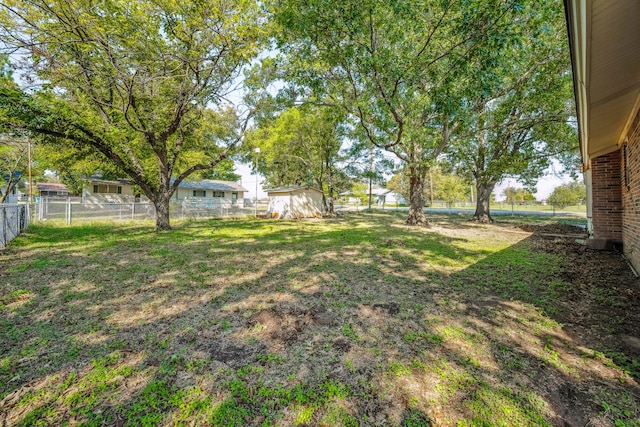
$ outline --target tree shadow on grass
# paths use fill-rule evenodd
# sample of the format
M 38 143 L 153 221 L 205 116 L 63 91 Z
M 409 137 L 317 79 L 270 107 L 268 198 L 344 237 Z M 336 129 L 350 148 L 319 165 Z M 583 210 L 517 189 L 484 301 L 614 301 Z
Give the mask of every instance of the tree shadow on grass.
M 466 424 L 539 425 L 558 421 L 598 420 L 597 398 L 609 394 L 609 412 L 626 410 L 623 389 L 637 393 L 632 377 L 607 364 L 612 359 L 594 352 L 592 344 L 563 331 L 551 313 L 557 302 L 551 297 L 565 288 L 554 281 L 562 272 L 562 260 L 533 248 L 527 240 L 495 253 L 469 243 L 470 237 L 397 227 L 400 222 L 357 216 L 334 222 L 215 221 L 181 225 L 175 232 L 154 234 L 135 227 L 120 229 L 87 227 L 80 232 L 55 230 L 46 238 L 31 235 L 1 259 L 8 267 L 0 276 L 16 295 L 3 300 L 0 371 L 3 421 L 8 426 L 82 422 L 91 425 L 189 424 L 208 425 L 399 425 L 413 418 L 441 423 L 454 419 Z M 570 417 L 565 411 L 582 408 L 587 415 Z M 79 246 L 63 241 L 68 235 L 80 240 Z M 576 401 L 596 403 L 578 406 Z
M 592 252 L 568 239 L 533 236 L 487 258 L 451 276 L 447 282 L 452 288 L 448 329 L 457 327 L 458 339 L 449 349 L 448 363 L 466 372 L 473 380 L 468 392 L 460 401 L 471 423 L 508 424 L 513 423 L 567 425 L 611 425 L 637 422 L 640 417 L 638 347 L 627 346 L 621 336 L 640 337 L 640 281 L 634 277 L 618 254 Z M 517 408 L 524 409 L 523 418 L 513 418 Z
M 91 424 L 127 422 L 163 422 L 169 417 L 201 420 L 214 425 L 219 412 L 236 412 L 238 425 L 257 423 L 262 415 L 351 423 L 353 410 L 338 401 L 346 399 L 355 391 L 350 383 L 334 378 L 336 363 L 333 347 L 346 349 L 349 345 L 335 340 L 315 340 L 308 327 L 318 324 L 327 332 L 341 331 L 342 323 L 348 324 L 354 292 L 393 276 L 392 268 L 385 275 L 371 258 L 407 268 L 417 267 L 416 258 L 405 253 L 391 254 L 394 248 L 379 241 L 387 226 L 356 222 L 326 231 L 323 224 L 271 223 L 225 223 L 212 221 L 209 227 L 180 228 L 173 233 L 153 234 L 141 228 L 90 226 L 40 231 L 35 228 L 5 256 L 10 265 L 2 274 L 18 298 L 7 298 L 3 308 L 2 371 L 3 423 L 27 425 L 81 421 Z M 442 258 L 459 257 L 461 250 L 449 248 L 458 239 L 417 238 L 406 232 L 403 245 L 426 244 L 425 249 Z M 244 396 L 246 387 L 267 394 L 285 394 L 274 400 L 268 396 L 257 400 Z M 308 352 L 317 353 L 316 364 L 307 366 L 303 361 Z M 251 381 L 244 378 L 241 369 L 252 371 Z M 287 376 L 276 375 L 287 364 Z M 271 320 L 277 321 L 270 330 L 264 326 Z M 330 322 L 322 321 L 322 314 L 332 317 Z

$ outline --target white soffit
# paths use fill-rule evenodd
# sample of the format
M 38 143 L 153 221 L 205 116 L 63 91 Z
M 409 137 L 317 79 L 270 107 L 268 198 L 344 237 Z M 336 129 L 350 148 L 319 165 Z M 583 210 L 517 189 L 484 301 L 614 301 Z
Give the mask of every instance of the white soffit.
M 588 0 L 582 17 L 587 19 L 581 25 L 587 27 L 575 29 L 585 34 L 586 62 L 581 70 L 587 74 L 578 77 L 585 83 L 588 109 L 587 114 L 587 154 L 592 158 L 613 151 L 625 138 L 627 130 L 636 113 L 640 96 L 640 0 Z

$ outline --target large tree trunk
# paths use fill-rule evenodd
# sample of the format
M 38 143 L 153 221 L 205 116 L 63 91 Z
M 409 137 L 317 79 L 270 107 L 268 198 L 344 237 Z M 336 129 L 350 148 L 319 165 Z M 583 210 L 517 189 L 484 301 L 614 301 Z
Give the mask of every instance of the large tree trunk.
M 409 213 L 406 222 L 409 225 L 428 225 L 428 222 L 424 212 L 424 190 L 426 171 L 419 167 L 412 167 L 410 169 L 409 208 Z
M 170 203 L 171 193 L 164 191 L 159 191 L 152 200 L 154 204 L 156 213 L 156 223 L 155 230 L 160 231 L 171 230 L 170 219 Z
M 472 219 L 473 221 L 477 221 L 481 223 L 492 223 L 493 220 L 490 214 L 490 201 L 491 195 L 495 185 L 495 183 L 483 183 L 477 182 L 476 185 L 477 193 L 476 210 Z
M 334 206 L 334 193 L 333 188 L 330 184 L 329 187 L 329 194 L 327 202 L 328 206 L 328 211 L 332 216 L 335 215 Z

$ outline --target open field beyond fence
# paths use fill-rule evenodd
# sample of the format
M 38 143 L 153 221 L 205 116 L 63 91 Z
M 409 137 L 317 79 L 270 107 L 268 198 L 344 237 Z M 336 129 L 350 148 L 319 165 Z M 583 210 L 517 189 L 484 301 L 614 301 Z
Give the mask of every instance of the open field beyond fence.
M 574 242 L 583 230 L 572 226 L 576 219 L 553 221 L 537 217 L 499 218 L 495 225 L 479 225 L 454 216 L 430 215 L 430 228 L 405 227 L 402 212 L 365 214 L 353 212 L 332 220 L 286 221 L 243 219 L 176 222 L 172 232 L 154 233 L 152 222 L 53 227 L 47 223 L 32 226 L 0 254 L 0 425 L 32 426 L 41 425 L 131 426 L 174 425 L 223 426 L 414 426 L 640 425 L 640 285 L 618 253 L 595 253 Z

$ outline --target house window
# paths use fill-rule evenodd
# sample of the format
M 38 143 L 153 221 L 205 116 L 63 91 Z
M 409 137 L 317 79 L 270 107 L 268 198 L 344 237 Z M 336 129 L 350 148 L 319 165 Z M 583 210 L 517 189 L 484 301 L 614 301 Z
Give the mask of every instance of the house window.
M 193 190 L 193 197 L 206 197 L 206 191 L 204 190 Z
M 93 193 L 103 193 L 118 194 L 122 194 L 122 188 L 121 186 L 109 185 L 93 185 Z
M 213 197 L 223 198 L 225 197 L 225 193 L 222 191 L 214 191 L 213 193 Z

